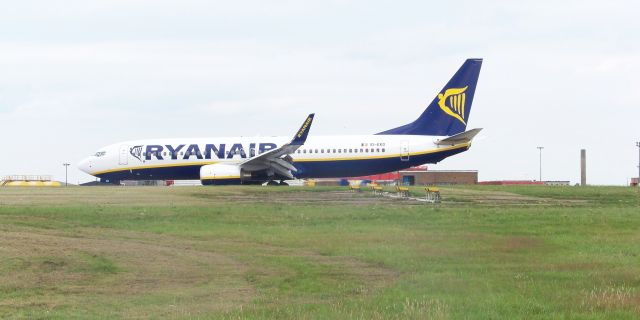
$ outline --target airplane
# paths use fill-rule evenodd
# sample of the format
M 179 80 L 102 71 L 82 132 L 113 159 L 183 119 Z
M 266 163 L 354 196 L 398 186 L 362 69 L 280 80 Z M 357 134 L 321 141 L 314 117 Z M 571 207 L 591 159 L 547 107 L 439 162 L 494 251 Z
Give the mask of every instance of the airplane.
M 79 170 L 99 178 L 102 182 L 117 184 L 124 180 L 198 180 L 204 185 L 255 184 L 286 185 L 286 180 L 299 179 L 364 176 L 400 170 L 419 165 L 439 162 L 446 158 L 468 150 L 473 139 L 482 129 L 466 129 L 483 59 L 468 59 L 464 63 L 418 118 L 411 123 L 370 135 L 326 136 L 308 136 L 315 114 L 310 114 L 293 137 L 239 137 L 137 140 L 118 143 L 104 147 L 78 164 Z

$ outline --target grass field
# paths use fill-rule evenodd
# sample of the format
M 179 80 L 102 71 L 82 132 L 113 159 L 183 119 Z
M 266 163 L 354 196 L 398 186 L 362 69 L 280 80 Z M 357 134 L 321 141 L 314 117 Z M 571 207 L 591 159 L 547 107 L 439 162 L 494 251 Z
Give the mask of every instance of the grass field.
M 375 197 L 365 192 L 356 195 L 339 188 L 231 187 L 79 187 L 38 189 L 0 188 L 0 318 L 44 318 L 48 319 L 101 318 L 148 318 L 409 319 L 484 319 L 523 318 L 636 319 L 640 317 L 640 193 L 633 188 L 607 187 L 476 186 L 442 188 L 444 202 L 437 206 L 404 200 Z M 422 195 L 420 187 L 411 191 Z

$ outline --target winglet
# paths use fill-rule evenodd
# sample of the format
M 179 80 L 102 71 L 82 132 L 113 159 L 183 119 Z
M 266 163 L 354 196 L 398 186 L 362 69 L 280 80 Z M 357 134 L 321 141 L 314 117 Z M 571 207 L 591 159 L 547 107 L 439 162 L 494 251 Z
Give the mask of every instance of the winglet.
M 311 113 L 307 118 L 298 131 L 292 140 L 290 144 L 293 145 L 302 145 L 304 144 L 306 140 L 315 114 Z

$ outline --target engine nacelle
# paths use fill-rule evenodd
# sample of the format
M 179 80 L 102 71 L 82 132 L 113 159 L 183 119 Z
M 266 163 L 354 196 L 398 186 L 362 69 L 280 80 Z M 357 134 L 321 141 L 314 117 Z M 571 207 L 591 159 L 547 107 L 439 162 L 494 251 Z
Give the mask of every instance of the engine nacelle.
M 241 168 L 237 165 L 229 164 L 209 164 L 201 167 L 200 172 L 200 178 L 203 185 L 219 185 L 242 184 L 243 177 L 243 173 Z

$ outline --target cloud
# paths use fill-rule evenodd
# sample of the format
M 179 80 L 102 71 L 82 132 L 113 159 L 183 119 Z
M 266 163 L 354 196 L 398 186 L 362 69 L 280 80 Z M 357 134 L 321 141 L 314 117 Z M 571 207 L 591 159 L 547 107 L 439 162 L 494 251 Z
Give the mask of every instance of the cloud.
M 353 1 L 241 1 L 233 2 L 185 1 L 70 1 L 63 6 L 27 1 L 13 3 L 0 12 L 0 28 L 13 31 L 0 35 L 0 117 L 4 130 L 21 134 L 2 143 L 28 160 L 3 160 L 3 169 L 15 173 L 61 173 L 58 162 L 78 160 L 103 145 L 131 138 L 271 134 L 289 135 L 308 112 L 318 113 L 312 134 L 364 134 L 377 132 L 415 120 L 466 57 L 485 57 L 470 126 L 484 127 L 486 139 L 477 142 L 470 151 L 436 165 L 440 168 L 480 169 L 481 179 L 537 178 L 537 145 L 544 145 L 545 170 L 549 178 L 578 180 L 577 151 L 588 147 L 590 182 L 620 184 L 636 173 L 633 142 L 638 139 L 635 120 L 640 116 L 638 82 L 640 43 L 637 36 L 640 26 L 634 16 L 639 4 L 629 1 L 565 1 L 561 2 L 463 1 L 452 3 Z M 73 178 L 91 179 L 72 169 Z

